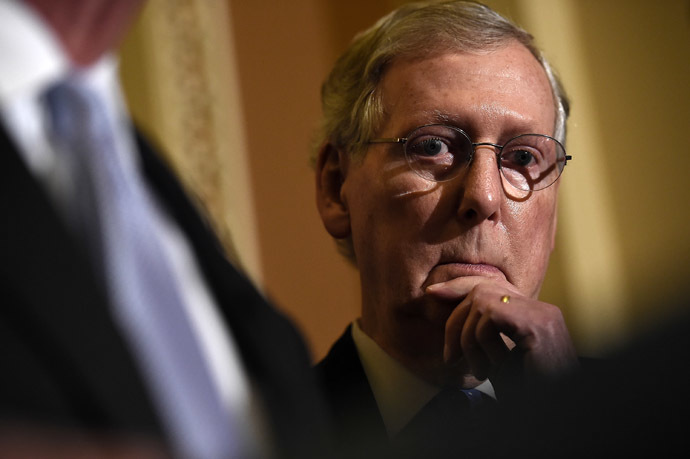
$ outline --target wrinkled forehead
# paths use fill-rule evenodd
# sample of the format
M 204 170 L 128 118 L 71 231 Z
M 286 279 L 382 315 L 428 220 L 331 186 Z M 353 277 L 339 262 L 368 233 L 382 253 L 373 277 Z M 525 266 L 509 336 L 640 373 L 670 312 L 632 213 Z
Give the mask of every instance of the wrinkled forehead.
M 391 62 L 383 76 L 378 88 L 383 114 L 381 126 L 391 123 L 396 125 L 409 123 L 411 128 L 417 123 L 439 122 L 452 124 L 456 122 L 465 124 L 492 123 L 508 120 L 520 129 L 553 135 L 556 116 L 556 106 L 552 89 L 544 68 L 529 50 L 521 44 L 513 43 L 492 51 L 468 53 L 454 51 L 432 54 L 427 56 L 401 57 Z

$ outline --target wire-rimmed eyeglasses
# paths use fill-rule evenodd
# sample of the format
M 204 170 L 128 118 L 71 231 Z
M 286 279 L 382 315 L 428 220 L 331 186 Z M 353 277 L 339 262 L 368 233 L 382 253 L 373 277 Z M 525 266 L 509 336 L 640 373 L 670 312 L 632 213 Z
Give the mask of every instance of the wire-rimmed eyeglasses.
M 556 182 L 571 156 L 567 155 L 563 146 L 558 140 L 544 134 L 524 134 L 516 136 L 501 145 L 486 142 L 473 144 L 468 134 L 456 127 L 439 124 L 430 124 L 415 128 L 404 138 L 378 138 L 370 140 L 369 143 L 403 143 L 405 157 L 411 169 L 423 178 L 432 181 L 441 182 L 453 179 L 472 162 L 476 147 L 481 146 L 489 146 L 495 148 L 498 168 L 508 183 L 522 191 L 535 191 L 544 189 Z

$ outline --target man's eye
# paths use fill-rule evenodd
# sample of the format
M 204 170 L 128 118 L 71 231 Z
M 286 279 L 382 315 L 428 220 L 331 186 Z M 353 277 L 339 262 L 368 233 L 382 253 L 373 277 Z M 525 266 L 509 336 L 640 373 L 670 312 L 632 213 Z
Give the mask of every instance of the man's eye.
M 512 166 L 523 167 L 531 166 L 536 160 L 535 156 L 529 151 L 521 149 L 511 151 L 506 155 L 503 156 L 503 160 Z
M 422 156 L 436 156 L 448 152 L 448 148 L 446 144 L 441 140 L 437 138 L 430 138 L 418 142 L 413 145 L 411 149 L 414 154 Z

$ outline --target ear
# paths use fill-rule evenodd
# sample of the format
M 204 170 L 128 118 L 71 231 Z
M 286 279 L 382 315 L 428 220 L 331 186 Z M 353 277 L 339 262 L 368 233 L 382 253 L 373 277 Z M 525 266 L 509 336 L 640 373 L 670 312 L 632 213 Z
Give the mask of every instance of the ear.
M 318 155 L 315 170 L 317 207 L 324 225 L 329 234 L 338 240 L 350 236 L 350 217 L 347 204 L 341 193 L 345 176 L 346 166 L 343 162 L 347 156 L 340 154 L 331 144 L 327 143 L 321 147 Z

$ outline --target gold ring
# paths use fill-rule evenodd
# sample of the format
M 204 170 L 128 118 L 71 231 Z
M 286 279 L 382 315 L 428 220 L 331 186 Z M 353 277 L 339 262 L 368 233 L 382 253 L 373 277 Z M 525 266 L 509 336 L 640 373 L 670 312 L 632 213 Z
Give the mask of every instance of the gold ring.
M 505 303 L 509 303 L 510 301 L 510 297 L 509 295 L 505 295 L 501 297 L 501 302 Z

